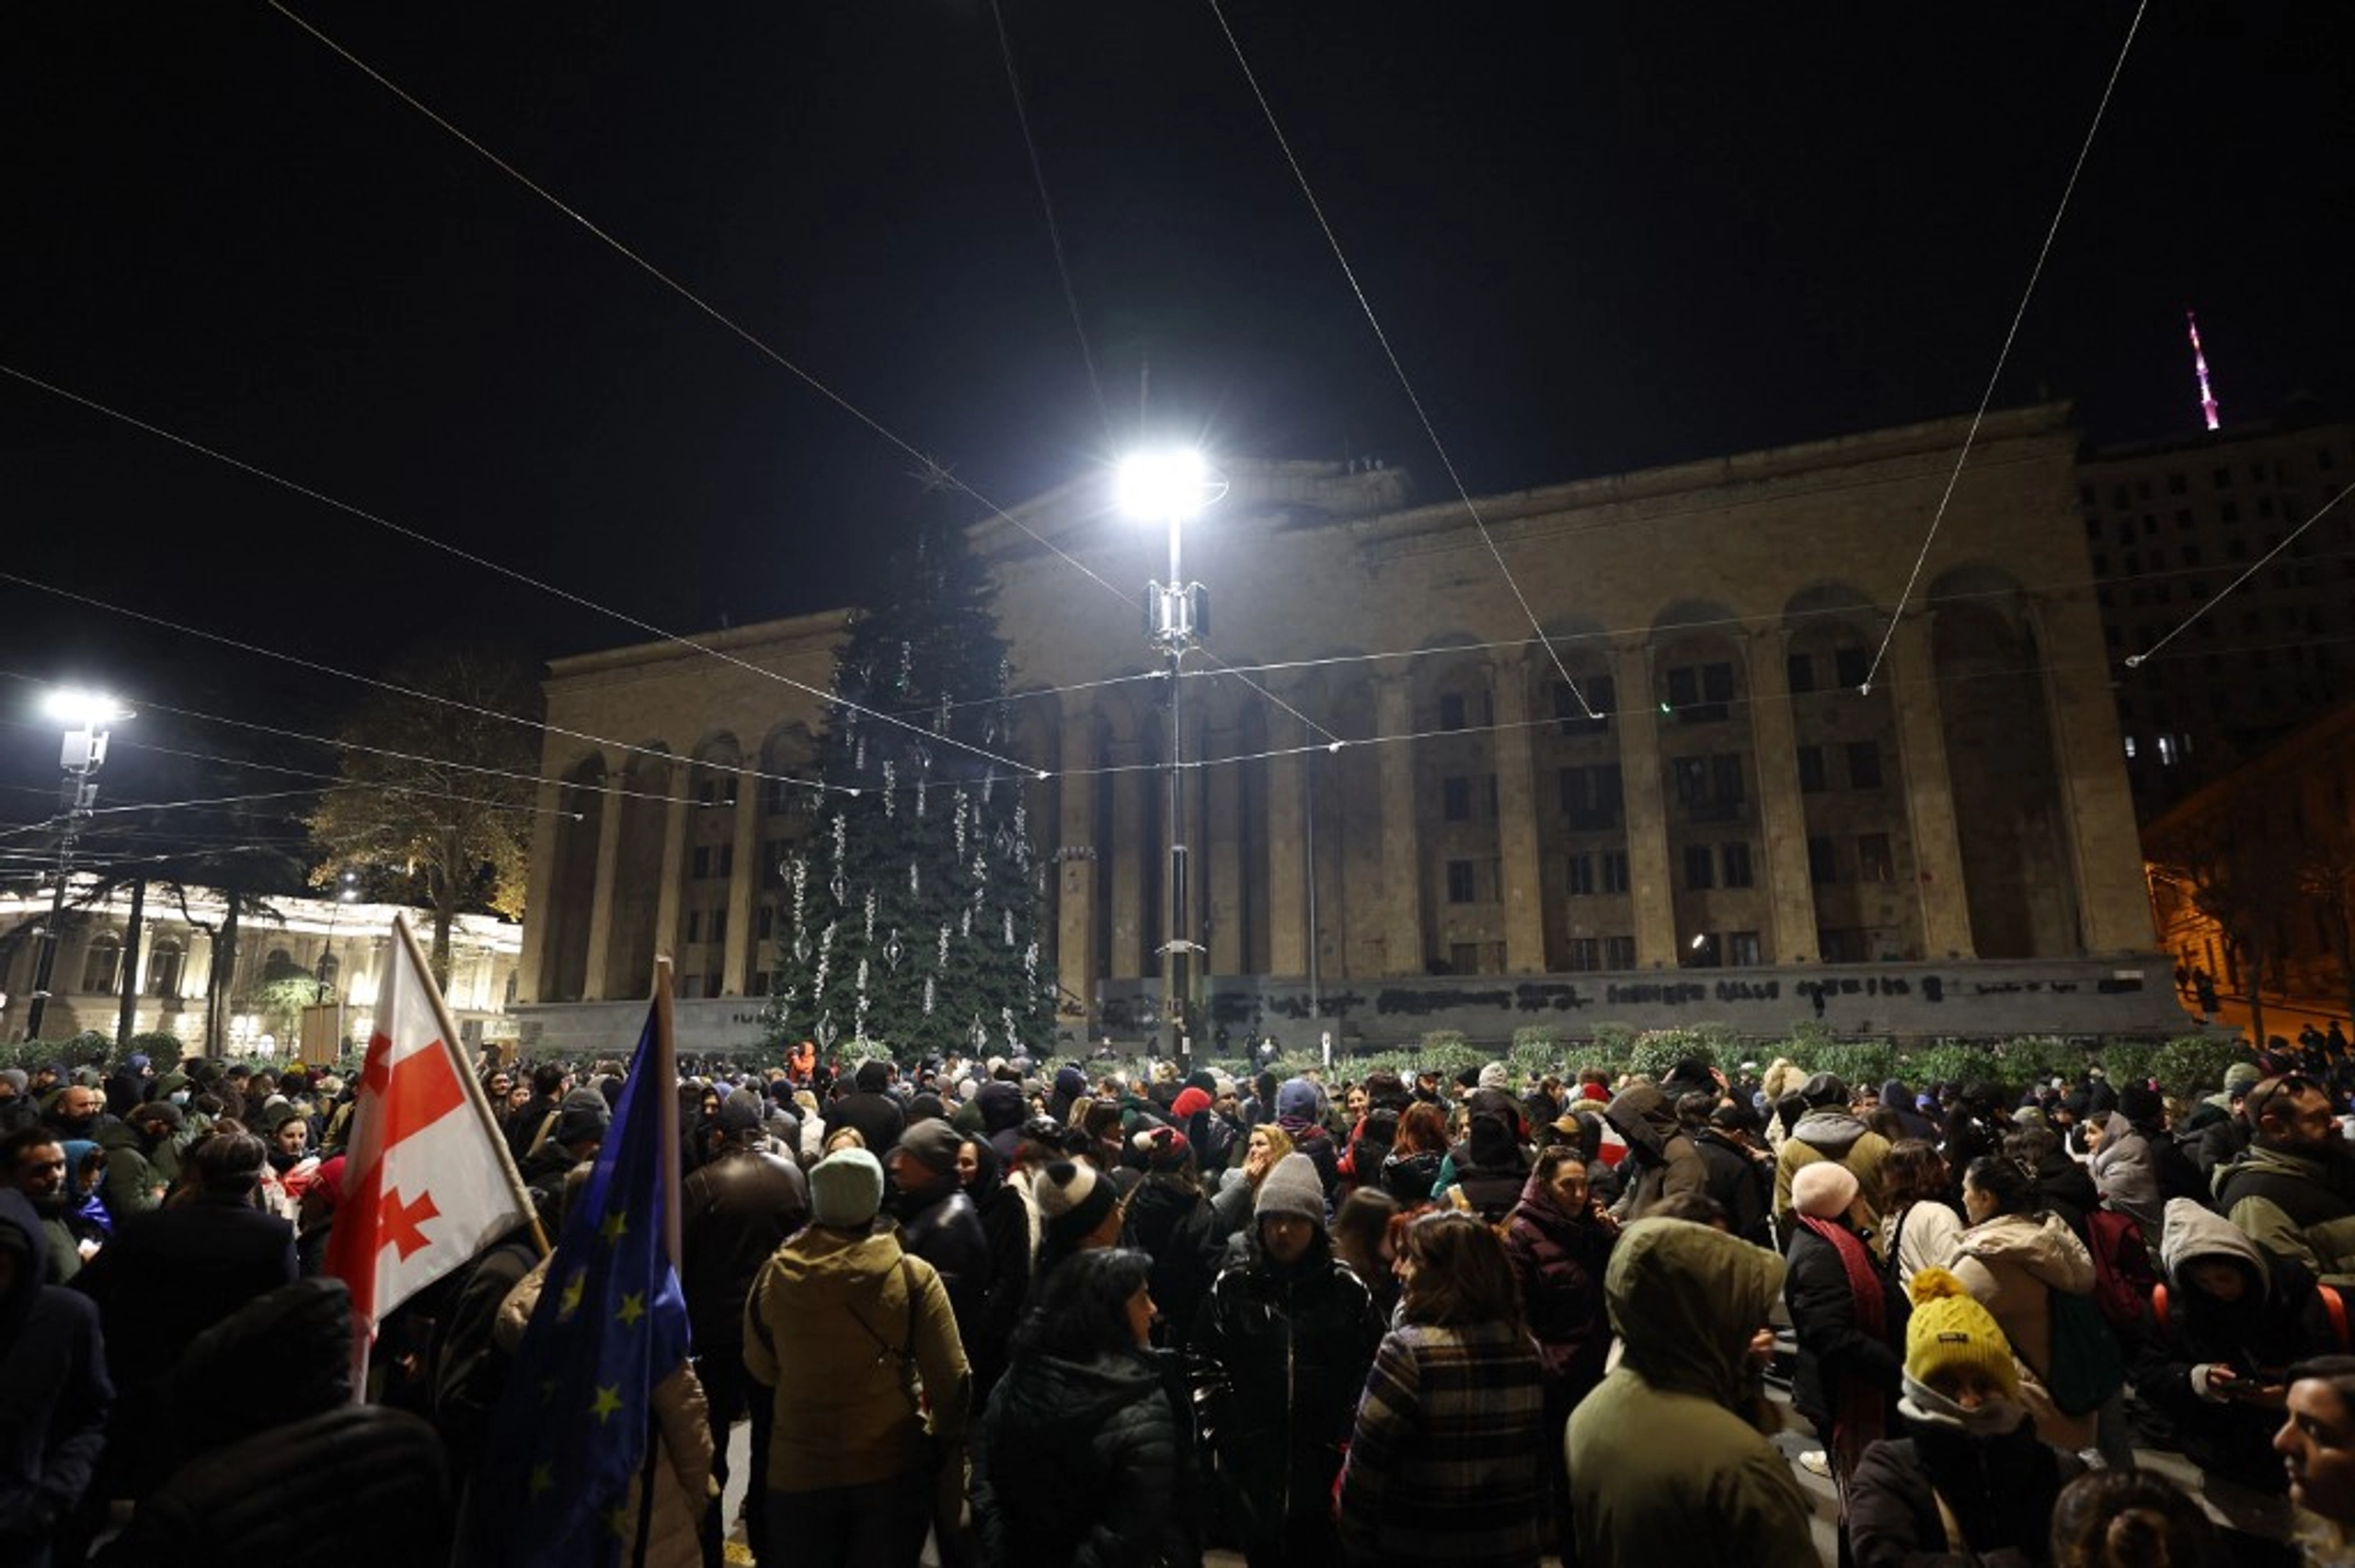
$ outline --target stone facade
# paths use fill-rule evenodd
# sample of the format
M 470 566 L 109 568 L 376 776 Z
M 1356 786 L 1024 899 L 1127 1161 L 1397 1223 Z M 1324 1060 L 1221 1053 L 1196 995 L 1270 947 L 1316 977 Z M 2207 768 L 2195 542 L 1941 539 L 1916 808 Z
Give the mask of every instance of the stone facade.
M 1208 648 L 1189 657 L 1179 761 L 1207 1016 L 1231 1030 L 1274 1028 L 1301 1009 L 1373 1044 L 1434 1027 L 1428 1014 L 1327 1005 L 1326 998 L 1555 985 L 1616 999 L 1606 1017 L 1641 1024 L 1693 1017 L 1683 988 L 1750 983 L 1763 1033 L 1813 1012 L 1799 985 L 1937 969 L 1942 995 L 1973 994 L 1973 974 L 2068 974 L 2071 1028 L 2167 1029 L 2181 1024 L 2160 970 L 2138 989 L 2154 944 L 2077 497 L 2075 439 L 2062 406 L 1991 416 L 1908 596 L 1904 591 L 1967 425 L 1942 421 L 1480 499 L 1492 552 L 1458 501 L 1412 505 L 1403 472 L 1355 464 L 1233 464 L 1226 498 L 1187 526 L 1187 568 L 1211 593 Z M 765 989 L 780 855 L 804 820 L 787 777 L 809 761 L 841 615 L 724 631 L 704 640 L 724 659 L 666 644 L 588 655 L 552 667 L 544 800 L 523 960 L 525 1001 L 551 1005 L 642 996 L 653 953 L 676 954 L 686 1000 L 731 1019 Z M 993 566 L 1018 694 L 1012 754 L 1048 775 L 1024 780 L 1039 849 L 1052 858 L 1056 966 L 1073 1037 L 1141 1033 L 1158 1007 L 1168 745 L 1162 669 L 1142 637 L 1135 589 L 1160 567 L 1156 537 L 1111 514 L 1107 484 L 1091 477 L 973 528 Z M 1937 1006 L 1915 1028 L 1959 1035 L 2036 1027 Z

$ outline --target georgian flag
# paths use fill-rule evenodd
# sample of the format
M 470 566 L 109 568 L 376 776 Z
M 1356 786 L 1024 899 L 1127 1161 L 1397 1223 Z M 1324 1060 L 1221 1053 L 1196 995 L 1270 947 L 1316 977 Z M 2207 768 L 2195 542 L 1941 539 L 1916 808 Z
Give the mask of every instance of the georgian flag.
M 476 1256 L 527 1217 L 508 1151 L 464 1077 L 466 1070 L 441 1025 L 437 994 L 406 925 L 399 918 L 353 1110 L 343 1181 L 323 1269 L 348 1284 L 361 1347 L 373 1341 L 381 1319 L 417 1291 Z

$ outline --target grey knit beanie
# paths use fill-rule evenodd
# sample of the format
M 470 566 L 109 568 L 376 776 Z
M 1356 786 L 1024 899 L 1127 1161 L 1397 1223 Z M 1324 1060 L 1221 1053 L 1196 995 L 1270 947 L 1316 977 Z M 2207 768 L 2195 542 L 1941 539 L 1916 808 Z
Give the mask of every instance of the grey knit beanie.
M 1284 1156 L 1263 1179 L 1254 1201 L 1255 1221 L 1271 1214 L 1295 1215 L 1307 1218 L 1322 1229 L 1327 1219 L 1322 1183 L 1314 1162 L 1305 1154 L 1296 1152 Z

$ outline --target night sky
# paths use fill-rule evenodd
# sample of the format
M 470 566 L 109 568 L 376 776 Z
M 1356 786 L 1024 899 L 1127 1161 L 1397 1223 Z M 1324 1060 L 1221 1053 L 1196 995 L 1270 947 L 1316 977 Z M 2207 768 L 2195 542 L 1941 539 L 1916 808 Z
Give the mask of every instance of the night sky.
M 7 242 L 0 247 L 1 364 L 675 631 L 853 601 L 916 508 L 913 460 L 619 257 L 266 4 L 49 2 L 0 14 Z M 1194 432 L 1224 455 L 1388 458 L 1437 498 L 1443 477 L 1205 2 L 1000 0 L 1102 394 L 1090 388 L 987 6 L 969 0 L 501 5 L 302 0 L 297 13 L 904 440 L 1002 505 L 1094 470 L 1143 429 Z M 1968 411 L 1977 403 L 2129 24 L 2133 5 L 1284 4 L 1228 0 L 1224 12 L 1408 373 L 1475 495 Z M 2065 395 L 2097 441 L 2174 435 L 2198 427 L 2182 312 L 2198 309 L 2228 426 L 2308 393 L 2349 406 L 2355 6 L 2244 0 L 2153 0 L 2000 385 L 1998 404 Z M 645 636 L 75 405 L 0 375 L 8 572 L 320 662 L 361 670 L 451 635 L 504 642 L 541 658 Z M 0 582 L 6 674 L 102 680 L 151 703 L 322 729 L 360 688 Z M 150 709 L 122 738 L 322 766 L 324 753 Z M 0 727 L 0 820 L 40 818 L 55 743 L 40 730 Z M 116 799 L 167 787 L 130 746 L 109 767 Z M 0 722 L 26 718 L 29 687 L 0 679 Z

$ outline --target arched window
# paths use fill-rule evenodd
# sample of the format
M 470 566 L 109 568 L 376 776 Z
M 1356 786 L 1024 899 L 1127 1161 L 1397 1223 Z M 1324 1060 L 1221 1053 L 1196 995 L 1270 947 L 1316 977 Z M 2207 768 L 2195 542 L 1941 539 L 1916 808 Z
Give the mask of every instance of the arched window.
M 117 988 L 122 950 L 121 939 L 112 931 L 102 931 L 92 938 L 86 946 L 79 990 L 86 993 L 111 993 Z
M 270 950 L 263 965 L 262 975 L 263 983 L 267 984 L 299 976 L 304 972 L 293 961 L 287 949 L 281 947 Z
M 148 993 L 153 997 L 167 999 L 176 998 L 179 993 L 185 953 L 181 943 L 177 938 L 166 936 L 157 938 L 152 949 L 148 967 Z

